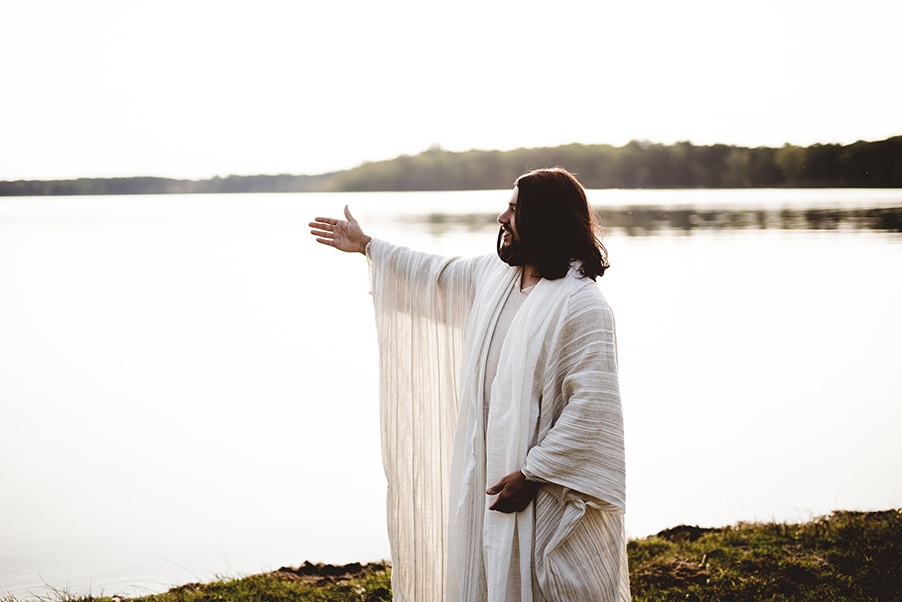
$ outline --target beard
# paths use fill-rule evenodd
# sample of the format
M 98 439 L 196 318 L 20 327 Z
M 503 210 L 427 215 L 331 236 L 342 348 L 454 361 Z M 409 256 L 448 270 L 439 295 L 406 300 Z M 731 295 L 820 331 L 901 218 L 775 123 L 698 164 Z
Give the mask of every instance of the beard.
M 528 250 L 521 240 L 515 240 L 511 231 L 505 229 L 502 225 L 499 231 L 497 242 L 497 252 L 500 259 L 511 266 L 520 266 L 528 264 Z M 509 242 L 503 243 L 503 236 L 506 231 L 510 235 Z

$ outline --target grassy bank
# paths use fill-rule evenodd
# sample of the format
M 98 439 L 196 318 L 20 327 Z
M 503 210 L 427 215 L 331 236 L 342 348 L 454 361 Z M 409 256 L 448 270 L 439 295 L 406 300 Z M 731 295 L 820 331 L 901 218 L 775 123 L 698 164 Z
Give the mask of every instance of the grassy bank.
M 721 529 L 675 528 L 646 539 L 630 541 L 628 548 L 633 599 L 637 601 L 794 601 L 902 601 L 902 510 L 880 512 L 839 512 L 799 525 L 771 524 L 743 524 Z
M 680 526 L 651 537 L 629 541 L 628 548 L 632 594 L 635 602 L 680 600 L 721 602 L 784 601 L 902 601 L 902 509 L 879 512 L 839 512 L 798 525 L 766 523 L 743 524 L 717 529 Z M 137 598 L 132 602 L 326 602 L 335 601 L 378 602 L 391 600 L 389 568 L 383 564 L 334 566 L 306 564 L 296 568 L 286 567 L 271 573 L 204 584 L 187 584 L 158 595 Z M 57 591 L 45 599 L 60 602 L 127 602 L 122 597 L 75 596 Z M 9 596 L 1 602 L 17 602 Z

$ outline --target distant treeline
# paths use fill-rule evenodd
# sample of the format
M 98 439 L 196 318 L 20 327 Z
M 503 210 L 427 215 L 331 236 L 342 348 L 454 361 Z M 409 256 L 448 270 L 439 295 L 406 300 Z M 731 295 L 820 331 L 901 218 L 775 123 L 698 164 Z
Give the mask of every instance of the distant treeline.
M 887 188 L 902 187 L 902 135 L 878 142 L 858 142 L 844 146 L 839 144 L 748 148 L 723 145 L 697 146 L 687 142 L 665 145 L 633 141 L 623 146 L 570 144 L 553 148 L 519 149 L 511 151 L 471 151 L 456 153 L 434 148 L 415 156 L 404 156 L 388 161 L 364 164 L 352 170 L 336 173 L 329 183 L 331 190 L 350 191 L 507 189 L 526 170 L 540 167 L 561 166 L 577 174 L 584 186 L 593 189 L 622 188 L 657 188 L 844 187 Z
M 323 190 L 324 183 L 334 174 L 326 174 L 314 176 L 284 175 L 229 176 L 225 178 L 216 177 L 211 179 L 197 181 L 150 177 L 104 178 L 84 178 L 72 180 L 22 181 L 0 182 L 0 196 L 82 195 L 174 194 L 214 193 L 277 192 L 305 192 Z
M 634 141 L 623 146 L 571 144 L 552 148 L 517 149 L 510 151 L 482 151 L 450 152 L 436 146 L 415 156 L 404 155 L 391 160 L 366 163 L 346 171 L 318 175 L 234 176 L 197 181 L 147 177 L 73 180 L 0 182 L 0 196 L 273 192 L 463 190 L 507 189 L 524 170 L 560 165 L 577 174 L 586 188 L 731 188 L 774 187 L 800 188 L 823 187 L 887 188 L 902 187 L 902 135 L 880 141 L 848 144 L 817 144 L 807 147 L 792 146 L 747 148 L 725 145 L 697 146 L 685 141 L 671 145 Z

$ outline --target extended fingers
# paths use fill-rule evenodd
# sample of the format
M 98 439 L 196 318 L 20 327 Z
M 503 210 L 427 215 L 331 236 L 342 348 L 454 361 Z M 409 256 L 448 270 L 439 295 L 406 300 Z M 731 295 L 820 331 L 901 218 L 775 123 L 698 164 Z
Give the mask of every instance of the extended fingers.
M 327 230 L 334 230 L 338 225 L 338 220 L 333 220 L 325 221 L 326 218 L 315 218 L 315 221 L 307 223 L 309 227 Z

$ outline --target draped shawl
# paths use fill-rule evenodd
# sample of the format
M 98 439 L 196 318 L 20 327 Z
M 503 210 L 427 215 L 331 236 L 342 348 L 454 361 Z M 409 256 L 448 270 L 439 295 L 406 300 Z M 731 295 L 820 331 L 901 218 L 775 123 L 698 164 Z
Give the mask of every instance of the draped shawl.
M 380 408 L 383 460 L 387 481 L 388 526 L 393 566 L 393 596 L 402 602 L 561 601 L 630 600 L 623 521 L 625 494 L 623 439 L 613 315 L 593 280 L 578 277 L 575 265 L 563 279 L 540 281 L 518 312 L 504 342 L 492 394 L 488 425 L 483 424 L 483 387 L 486 353 L 502 305 L 520 272 L 491 255 L 473 259 L 448 258 L 417 252 L 374 239 L 368 248 L 380 357 Z M 494 499 L 485 495 L 486 486 L 521 468 L 541 484 L 535 503 L 520 513 L 506 514 L 486 510 Z

